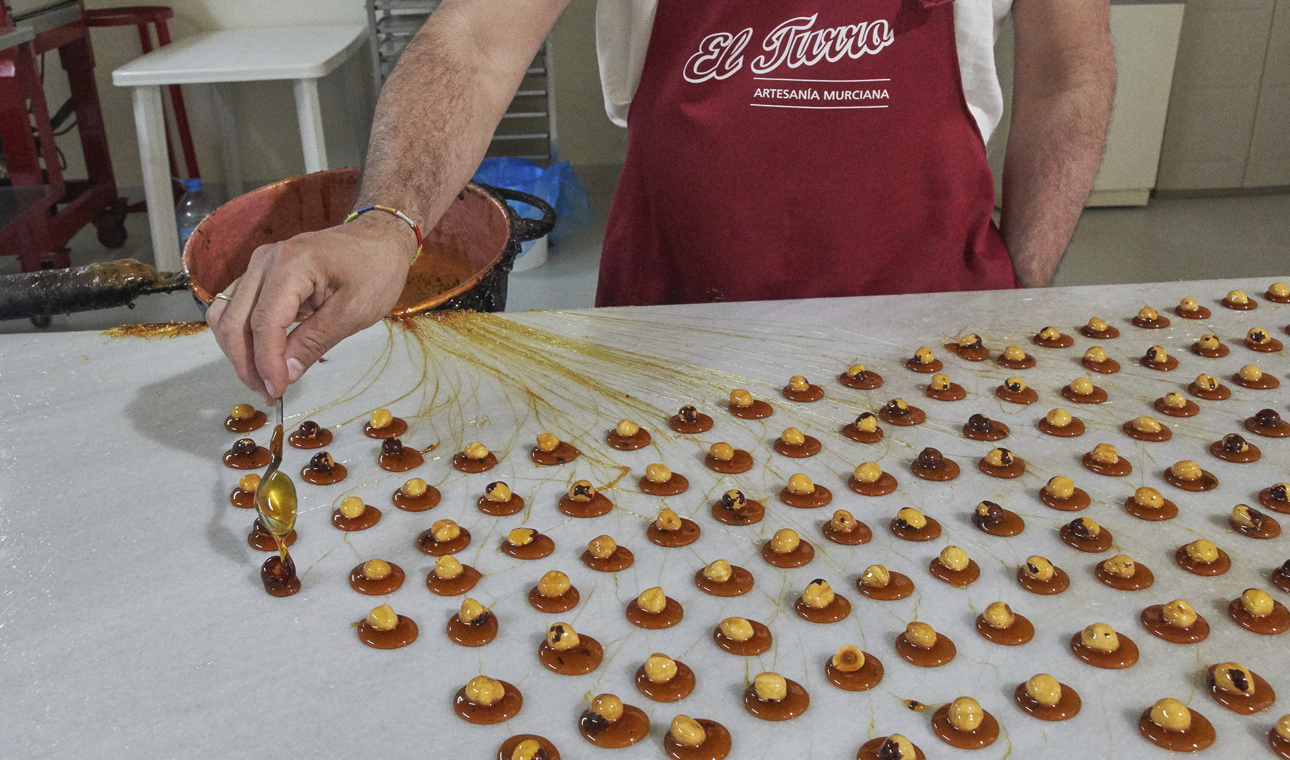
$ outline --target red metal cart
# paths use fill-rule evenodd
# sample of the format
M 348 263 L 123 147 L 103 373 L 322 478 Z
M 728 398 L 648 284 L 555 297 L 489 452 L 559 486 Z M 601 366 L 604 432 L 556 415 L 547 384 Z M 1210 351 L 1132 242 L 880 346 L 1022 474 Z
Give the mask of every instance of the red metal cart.
M 7 2 L 0 15 L 0 141 L 8 167 L 10 185 L 0 187 L 0 255 L 18 256 L 23 272 L 70 266 L 66 243 L 89 222 L 95 224 L 100 243 L 110 248 L 120 247 L 125 241 L 126 200 L 117 193 L 94 75 L 94 58 L 82 0 L 72 0 L 54 5 L 44 4 L 27 13 L 11 11 Z M 68 77 L 87 173 L 86 179 L 68 180 L 63 177 L 37 62 L 41 54 L 56 51 Z

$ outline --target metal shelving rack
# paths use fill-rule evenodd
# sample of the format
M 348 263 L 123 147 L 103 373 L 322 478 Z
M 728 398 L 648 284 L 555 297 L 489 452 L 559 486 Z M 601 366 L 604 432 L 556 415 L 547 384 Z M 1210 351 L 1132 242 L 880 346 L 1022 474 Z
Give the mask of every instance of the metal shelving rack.
M 553 75 L 551 42 L 547 40 L 537 54 L 492 138 L 487 157 L 523 157 L 547 166 L 557 160 L 556 114 L 552 90 Z M 439 4 L 439 0 L 366 0 L 375 83 L 378 93 L 409 42 Z

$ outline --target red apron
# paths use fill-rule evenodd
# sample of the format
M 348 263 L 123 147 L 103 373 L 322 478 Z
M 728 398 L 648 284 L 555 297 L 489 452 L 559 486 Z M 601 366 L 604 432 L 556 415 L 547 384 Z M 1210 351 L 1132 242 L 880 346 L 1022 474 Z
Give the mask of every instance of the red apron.
M 755 2 L 659 1 L 641 80 L 630 109 L 627 159 L 611 208 L 600 270 L 597 306 L 755 300 L 1012 288 L 1017 284 L 1009 257 L 992 217 L 994 190 L 983 141 L 964 99 L 957 56 L 952 2 L 941 0 L 803 0 Z

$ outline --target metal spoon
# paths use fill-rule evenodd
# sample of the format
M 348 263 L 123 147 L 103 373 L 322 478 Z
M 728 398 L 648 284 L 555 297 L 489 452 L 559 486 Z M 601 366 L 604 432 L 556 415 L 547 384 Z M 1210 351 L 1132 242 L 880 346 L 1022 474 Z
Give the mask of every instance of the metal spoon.
M 278 546 L 281 560 L 285 562 L 287 558 L 286 536 L 293 530 L 297 515 L 297 499 L 294 485 L 290 478 L 279 469 L 283 456 L 284 419 L 283 400 L 280 396 L 276 401 L 277 423 L 271 439 L 270 450 L 273 458 L 267 470 L 261 478 L 254 500 L 261 524 L 273 535 Z

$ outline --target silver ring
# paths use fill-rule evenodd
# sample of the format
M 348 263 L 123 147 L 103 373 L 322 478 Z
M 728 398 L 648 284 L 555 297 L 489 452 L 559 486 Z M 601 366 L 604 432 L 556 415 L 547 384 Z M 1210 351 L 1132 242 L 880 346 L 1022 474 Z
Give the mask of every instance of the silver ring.
M 231 303 L 231 297 L 221 291 L 220 293 L 215 294 L 214 299 L 221 299 L 227 301 Z

